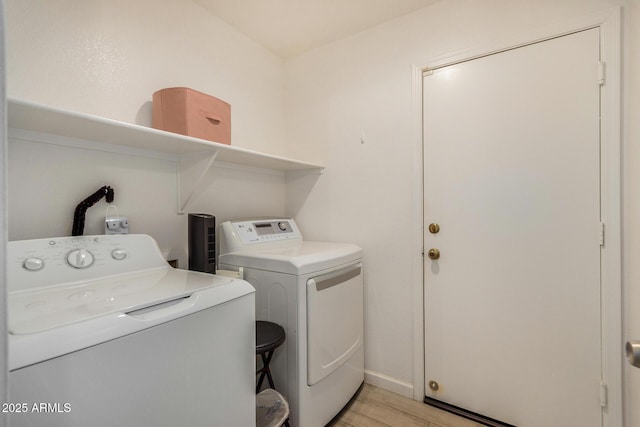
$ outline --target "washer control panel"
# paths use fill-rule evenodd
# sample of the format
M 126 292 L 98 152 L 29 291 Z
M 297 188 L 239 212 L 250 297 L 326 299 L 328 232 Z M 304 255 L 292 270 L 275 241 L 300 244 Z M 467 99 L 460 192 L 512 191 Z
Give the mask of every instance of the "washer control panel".
M 54 285 L 91 279 L 143 269 L 167 265 L 153 238 L 145 235 L 101 235 L 93 236 L 61 237 L 7 242 L 7 267 L 9 292 L 29 288 Z

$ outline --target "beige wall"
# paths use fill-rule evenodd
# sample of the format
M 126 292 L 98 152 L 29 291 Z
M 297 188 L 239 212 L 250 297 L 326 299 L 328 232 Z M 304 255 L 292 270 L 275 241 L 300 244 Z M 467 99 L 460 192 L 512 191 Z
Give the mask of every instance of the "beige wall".
M 283 83 L 282 60 L 249 39 L 193 2 L 181 0 L 135 0 L 89 0 L 77 1 L 7 0 L 8 96 L 141 125 L 151 126 L 151 97 L 153 92 L 166 87 L 187 86 L 221 98 L 233 105 L 232 136 L 234 145 L 277 154 L 284 154 Z
M 232 145 L 280 155 L 284 154 L 283 61 L 191 1 L 173 0 L 154 1 L 150 0 L 95 0 L 77 1 L 7 0 L 7 81 L 9 97 L 147 126 L 151 126 L 151 99 L 153 91 L 166 87 L 187 86 L 216 96 L 232 104 Z M 186 266 L 187 216 L 177 214 L 177 181 L 175 160 L 140 156 L 129 153 L 109 153 L 99 150 L 57 146 L 11 138 L 9 146 L 9 240 L 70 235 L 74 206 L 103 185 L 111 185 L 116 191 L 115 203 L 121 214 L 130 217 L 130 232 L 151 234 L 168 258 L 179 258 L 181 266 Z M 199 188 L 188 211 L 214 214 L 219 221 L 239 217 L 271 215 L 283 215 L 285 192 L 284 174 L 270 171 L 217 168 L 211 171 Z M 88 211 L 85 234 L 102 233 L 106 204 L 101 202 Z

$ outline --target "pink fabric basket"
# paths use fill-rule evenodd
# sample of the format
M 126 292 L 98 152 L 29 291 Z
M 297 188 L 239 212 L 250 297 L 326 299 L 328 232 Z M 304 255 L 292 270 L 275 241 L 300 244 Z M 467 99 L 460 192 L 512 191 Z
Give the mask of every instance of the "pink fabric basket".
M 181 87 L 176 87 L 159 90 L 153 94 L 153 120 L 152 124 L 154 128 L 229 145 L 231 141 L 231 105 L 217 98 L 189 88 Z

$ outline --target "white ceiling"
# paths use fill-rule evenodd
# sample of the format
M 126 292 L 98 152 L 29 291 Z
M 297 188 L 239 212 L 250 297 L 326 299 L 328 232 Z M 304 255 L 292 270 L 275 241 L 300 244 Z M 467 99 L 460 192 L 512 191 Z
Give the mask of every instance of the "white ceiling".
M 283 58 L 292 57 L 303 52 L 364 30 L 381 23 L 435 3 L 440 0 L 193 0 L 255 41 Z

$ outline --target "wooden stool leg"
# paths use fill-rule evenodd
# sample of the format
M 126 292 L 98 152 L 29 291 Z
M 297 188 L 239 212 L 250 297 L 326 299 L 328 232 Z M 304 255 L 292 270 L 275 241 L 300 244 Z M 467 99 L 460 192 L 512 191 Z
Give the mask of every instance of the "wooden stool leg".
M 267 358 L 266 373 L 270 387 L 275 390 L 275 386 L 271 373 L 269 365 L 275 350 L 270 352 L 269 351 Z
M 262 360 L 263 366 L 259 371 L 260 375 L 256 389 L 256 394 L 260 392 L 264 378 L 266 374 L 265 375 L 266 366 L 267 368 L 265 355 L 264 353 L 260 355 Z
M 263 366 L 260 371 L 259 369 L 260 375 L 256 389 L 256 394 L 260 392 L 265 375 L 266 375 L 270 388 L 275 389 L 274 382 L 270 370 L 269 365 L 274 352 L 275 351 L 270 351 L 272 352 L 262 353 L 261 355 Z

